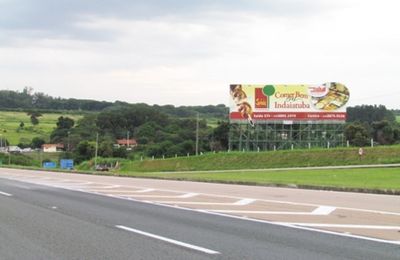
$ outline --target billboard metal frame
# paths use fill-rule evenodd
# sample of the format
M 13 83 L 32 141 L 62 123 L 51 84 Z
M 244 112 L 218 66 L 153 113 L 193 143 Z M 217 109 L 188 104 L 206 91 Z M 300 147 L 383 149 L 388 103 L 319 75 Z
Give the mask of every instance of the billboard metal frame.
M 346 142 L 344 134 L 344 124 L 335 122 L 316 123 L 314 122 L 287 122 L 278 121 L 272 122 L 255 123 L 254 127 L 248 124 L 231 122 L 231 126 L 229 134 L 229 150 L 250 151 L 263 151 L 272 150 L 295 149 L 299 149 L 321 147 L 329 148 L 346 146 Z

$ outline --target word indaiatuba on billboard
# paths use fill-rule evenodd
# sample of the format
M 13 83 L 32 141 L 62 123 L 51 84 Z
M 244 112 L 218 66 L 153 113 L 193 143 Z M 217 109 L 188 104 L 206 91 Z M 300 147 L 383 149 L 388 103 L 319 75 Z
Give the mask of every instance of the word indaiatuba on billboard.
M 339 83 L 332 82 L 319 85 L 254 85 L 236 84 L 230 85 L 230 120 L 239 122 L 248 121 L 251 125 L 257 122 L 270 121 L 309 121 L 324 122 L 328 121 L 339 122 L 345 122 L 346 118 L 346 105 L 350 95 L 347 87 Z

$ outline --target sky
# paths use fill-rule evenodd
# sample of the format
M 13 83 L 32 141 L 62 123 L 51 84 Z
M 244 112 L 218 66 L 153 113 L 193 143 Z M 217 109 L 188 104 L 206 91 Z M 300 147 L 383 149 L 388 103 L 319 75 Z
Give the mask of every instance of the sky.
M 400 109 L 400 31 L 397 27 L 400 23 L 400 1 L 392 0 L 156 0 L 0 0 L 0 89 L 16 90 L 21 91 L 26 86 L 55 97 L 90 99 L 112 101 L 120 100 L 132 103 L 190 105 L 229 104 L 229 84 L 321 84 L 327 82 L 341 82 L 350 89 L 349 105 L 372 104 L 382 104 L 390 108 Z

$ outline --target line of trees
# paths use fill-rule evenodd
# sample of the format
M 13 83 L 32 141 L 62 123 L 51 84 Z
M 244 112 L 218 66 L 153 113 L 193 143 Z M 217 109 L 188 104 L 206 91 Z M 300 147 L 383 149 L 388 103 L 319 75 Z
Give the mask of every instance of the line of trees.
M 119 101 L 113 102 L 79 99 L 73 99 L 55 98 L 40 92 L 36 92 L 34 93 L 32 88 L 25 87 L 22 92 L 6 90 L 0 90 L 0 110 L 23 110 L 29 112 L 33 112 L 37 113 L 42 112 L 47 112 L 64 110 L 75 111 L 86 111 L 97 112 L 118 107 L 125 107 L 130 105 L 128 103 Z M 151 106 L 155 109 L 161 111 L 166 114 L 175 117 L 185 118 L 194 117 L 198 112 L 202 117 L 226 119 L 228 109 L 225 105 L 221 104 L 220 105 L 196 106 L 184 106 L 176 107 L 172 105 L 167 105 L 161 106 L 157 105 Z
M 379 144 L 384 145 L 394 144 L 400 142 L 400 125 L 396 120 L 394 112 L 387 109 L 382 105 L 360 105 L 362 106 L 349 107 L 347 110 L 347 115 L 348 117 L 345 129 L 345 135 L 352 145 L 360 146 L 364 146 L 370 143 L 371 138 L 372 139 Z

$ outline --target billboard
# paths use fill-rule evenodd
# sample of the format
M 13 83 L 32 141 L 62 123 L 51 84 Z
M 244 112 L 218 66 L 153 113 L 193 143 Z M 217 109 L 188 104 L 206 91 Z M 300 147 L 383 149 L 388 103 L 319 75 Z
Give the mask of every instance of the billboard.
M 257 85 L 235 84 L 230 85 L 230 113 L 229 117 L 232 122 L 248 122 L 253 125 L 257 122 L 276 121 L 280 122 L 284 121 L 293 122 L 293 121 L 332 122 L 345 122 L 346 118 L 346 105 L 350 96 L 349 90 L 343 84 L 332 82 L 319 85 Z

